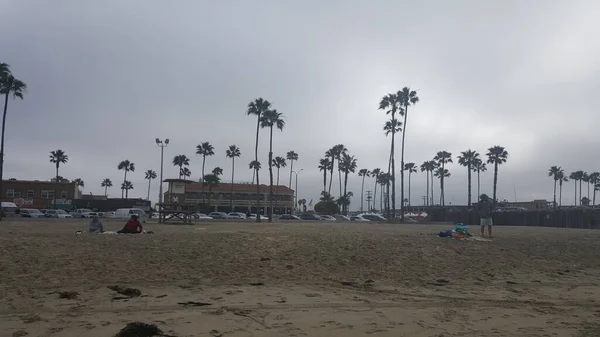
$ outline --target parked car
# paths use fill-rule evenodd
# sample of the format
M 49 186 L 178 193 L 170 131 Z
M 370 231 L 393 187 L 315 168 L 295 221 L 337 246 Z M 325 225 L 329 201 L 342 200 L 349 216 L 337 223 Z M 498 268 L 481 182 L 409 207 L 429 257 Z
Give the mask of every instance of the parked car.
M 196 213 L 193 215 L 195 219 L 204 220 L 209 220 L 213 219 L 212 217 L 207 215 L 203 213 Z
M 311 220 L 309 221 L 316 220 L 322 220 L 320 216 L 312 213 L 304 213 L 297 216 L 302 220 Z
M 73 216 L 69 214 L 65 211 L 61 209 L 49 209 L 51 210 L 47 210 L 45 214 L 44 212 L 45 217 L 54 218 L 63 218 L 61 219 L 68 218 L 73 218 Z
M 45 217 L 44 213 L 37 209 L 22 209 L 21 208 L 20 213 L 22 217 L 34 218 L 38 218 Z
M 328 215 L 320 215 L 320 216 L 322 220 L 333 221 L 337 221 L 337 220 L 334 216 Z
M 129 218 L 133 215 L 138 215 L 138 217 L 146 217 L 147 215 L 145 211 L 139 208 L 121 208 L 116 210 L 115 215 L 116 218 Z
M 239 212 L 232 212 L 228 214 L 228 215 L 230 219 L 247 219 L 246 214 Z
M 251 213 L 250 216 L 247 217 L 247 219 L 252 219 L 256 220 L 257 216 L 257 214 L 253 213 Z M 268 217 L 264 215 L 262 215 L 261 214 L 260 219 L 268 219 Z
M 208 216 L 214 219 L 230 219 L 229 215 L 227 213 L 221 212 L 212 212 L 208 214 Z
M 48 210 L 49 209 L 40 209 L 41 212 L 45 214 Z
M 298 216 L 290 214 L 282 214 L 279 219 L 282 220 L 301 220 Z
M 370 221 L 387 221 L 387 219 L 381 215 L 380 214 L 372 213 L 363 213 L 365 214 L 360 214 L 359 216 Z
M 350 218 L 350 221 L 363 222 L 370 222 L 370 220 L 366 219 L 359 215 L 355 216 L 351 216 Z
M 70 213 L 74 218 L 90 218 L 94 216 L 98 215 L 98 213 L 91 210 L 92 209 L 80 208 L 82 209 L 77 209 Z

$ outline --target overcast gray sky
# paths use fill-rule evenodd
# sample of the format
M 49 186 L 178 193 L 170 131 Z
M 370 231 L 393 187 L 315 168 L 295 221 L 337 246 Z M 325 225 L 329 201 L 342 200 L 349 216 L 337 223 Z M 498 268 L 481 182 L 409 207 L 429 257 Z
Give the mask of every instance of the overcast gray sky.
M 50 179 L 55 171 L 47 156 L 50 150 L 63 149 L 71 158 L 59 174 L 70 179 L 81 177 L 87 183 L 83 192 L 104 193 L 99 182 L 107 176 L 116 184 L 108 193 L 117 197 L 124 172 L 116 170 L 119 160 L 130 159 L 138 170 L 129 176 L 135 187 L 130 196 L 145 197 L 147 184 L 142 173 L 148 169 L 160 170 L 160 152 L 153 141 L 156 137 L 172 139 L 165 152 L 165 177 L 175 177 L 178 171 L 169 163 L 175 154 L 189 155 L 194 180 L 200 178 L 201 158 L 195 154 L 195 145 L 208 140 L 216 147 L 216 155 L 207 159 L 207 170 L 219 165 L 230 178 L 231 162 L 224 157 L 229 144 L 240 145 L 243 154 L 236 167 L 236 180 L 252 180 L 248 164 L 252 160 L 256 119 L 245 115 L 246 104 L 258 96 L 269 100 L 286 118 L 286 128 L 274 135 L 274 155 L 296 150 L 300 158 L 295 167 L 305 169 L 299 176 L 300 198 L 318 200 L 323 178 L 317 168 L 318 160 L 329 147 L 342 142 L 358 160 L 359 168 L 386 167 L 390 143 L 381 130 L 387 116 L 376 108 L 381 97 L 406 85 L 417 90 L 422 101 L 409 112 L 406 141 L 406 160 L 420 164 L 442 149 L 456 155 L 469 148 L 483 152 L 492 145 L 504 145 L 510 154 L 509 161 L 499 169 L 498 197 L 520 201 L 552 197 L 552 180 L 546 176 L 550 165 L 559 165 L 568 170 L 600 171 L 597 152 L 600 144 L 596 117 L 600 111 L 600 1 L 554 1 L 514 0 L 342 1 L 270 1 L 31 0 L 0 0 L 0 62 L 9 63 L 15 75 L 30 87 L 24 101 L 10 101 L 6 129 L 5 178 Z M 466 169 L 455 163 L 448 167 L 453 177 L 446 180 L 446 202 L 466 204 Z M 412 204 L 418 204 L 425 193 L 425 176 L 419 173 L 412 178 Z M 349 190 L 353 191 L 352 210 L 360 206 L 360 178 L 355 175 L 349 178 Z M 268 152 L 268 132 L 261 132 L 260 149 L 264 168 Z M 489 171 L 482 175 L 482 190 L 491 195 L 493 174 Z M 573 203 L 573 183 L 566 184 L 562 201 Z M 281 180 L 287 184 L 289 169 L 281 171 Z M 263 169 L 260 182 L 268 182 L 268 170 Z M 158 183 L 151 191 L 153 201 L 158 198 Z

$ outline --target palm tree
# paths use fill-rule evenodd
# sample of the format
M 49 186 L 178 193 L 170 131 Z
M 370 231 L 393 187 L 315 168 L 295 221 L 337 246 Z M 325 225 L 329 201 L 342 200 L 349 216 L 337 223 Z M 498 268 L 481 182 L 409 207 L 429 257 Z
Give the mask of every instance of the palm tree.
M 391 140 L 390 159 L 390 164 L 388 168 L 388 172 L 389 174 L 391 169 L 392 196 L 391 195 L 393 213 L 395 217 L 395 135 L 403 124 L 396 119 L 396 114 L 404 115 L 402 106 L 404 102 L 401 99 L 397 94 L 388 94 L 381 99 L 379 106 L 379 110 L 384 110 L 386 114 L 391 115 L 391 118 L 384 127 L 384 131 L 386 135 L 390 133 L 392 134 Z M 389 199 L 389 192 L 388 197 Z M 389 207 L 388 212 L 389 214 Z
M 220 180 L 219 176 L 213 173 L 204 176 L 203 181 L 203 185 L 207 185 L 209 187 L 208 202 L 208 209 L 210 210 L 211 206 L 212 188 L 218 186 L 220 182 Z
M 135 167 L 134 163 L 133 163 L 128 160 L 123 160 L 125 161 L 121 161 L 118 165 L 118 170 L 124 170 L 124 180 L 122 186 L 126 186 L 125 182 L 127 181 L 126 176 L 127 178 L 127 172 L 132 171 L 130 172 L 135 172 Z M 122 198 L 124 197 L 124 193 L 126 190 L 122 188 Z
M 444 168 L 440 166 L 441 167 L 437 167 L 435 171 L 434 176 L 439 178 L 440 180 L 440 192 L 441 190 L 440 199 L 440 203 L 443 207 L 445 205 L 444 194 L 444 178 L 446 178 L 450 177 L 450 174 L 448 169 L 444 169 Z
M 357 158 L 356 160 L 354 156 L 351 156 L 346 153 L 344 153 L 342 159 L 340 163 L 341 167 L 341 169 L 344 173 L 344 189 L 343 196 L 347 196 L 347 187 L 348 177 L 349 173 L 353 173 L 356 171 L 357 165 Z M 348 199 L 348 205 L 346 205 L 344 209 L 344 213 L 346 214 L 348 210 L 347 207 L 349 204 L 349 197 Z
M 151 180 L 157 178 L 157 174 L 155 171 L 151 170 L 147 170 L 145 173 L 145 179 L 147 179 L 149 181 L 148 186 L 148 191 L 147 200 L 150 200 L 149 196 L 150 194 Z
M 559 169 L 561 170 L 557 173 L 559 182 L 559 206 L 562 206 L 562 188 L 563 182 L 567 182 L 568 180 L 569 179 L 565 176 L 564 171 L 563 169 Z
M 191 177 L 191 172 L 188 167 L 184 167 L 182 168 L 181 168 L 179 173 L 180 175 L 180 179 L 185 179 Z
M 376 168 L 371 171 L 371 177 L 374 177 L 375 182 L 374 186 L 373 199 L 373 208 L 376 208 L 376 203 L 377 188 L 379 175 L 381 174 L 381 170 L 380 168 Z
M 299 157 L 297 153 L 293 151 L 288 151 L 286 155 L 286 159 L 290 161 L 290 169 L 289 184 L 288 186 L 291 190 L 292 181 L 292 177 L 293 165 L 294 161 L 297 161 Z
M 576 207 L 577 203 L 577 189 L 578 173 L 577 171 L 570 173 L 569 179 L 573 180 L 574 182 L 574 187 L 575 191 L 574 196 L 574 204 Z
M 584 171 L 580 170 L 575 172 L 576 174 L 577 181 L 579 181 L 579 196 L 578 201 L 579 199 L 579 203 L 581 206 L 582 192 L 582 182 L 586 174 Z M 577 201 L 577 198 L 576 199 Z
M 473 165 L 473 171 L 477 172 L 477 198 L 478 200 L 481 194 L 480 189 L 480 173 L 483 172 L 487 171 L 487 169 L 486 164 L 480 159 L 482 158 L 478 158 L 474 160 Z
M 429 185 L 430 179 L 430 174 L 434 171 L 436 167 L 436 163 L 433 161 L 425 161 L 420 167 L 421 172 L 426 172 L 427 189 L 426 196 L 427 196 L 427 200 L 426 205 L 428 206 L 433 205 L 432 199 L 433 197 L 433 191 L 431 191 L 431 199 L 430 198 L 430 183 Z M 431 179 L 432 183 L 432 188 L 433 186 L 433 179 Z
M 347 210 L 350 204 L 351 203 L 350 200 L 353 195 L 353 193 L 351 192 L 347 192 L 347 193 L 337 199 L 336 202 L 342 209 L 346 210 L 344 213 L 345 215 L 347 212 Z M 301 199 L 298 204 L 302 203 L 306 204 L 306 200 L 305 199 Z
M 452 163 L 452 153 L 445 151 L 439 151 L 434 158 L 441 171 L 436 171 L 436 175 L 440 172 L 439 176 L 437 175 L 440 179 L 440 203 L 442 207 L 445 206 L 444 179 L 446 177 L 445 172 L 446 172 L 445 168 L 445 164 Z M 442 171 L 445 174 L 441 174 Z
M 22 100 L 23 99 L 23 95 L 27 88 L 25 83 L 15 78 L 10 71 L 9 65 L 5 63 L 0 63 L 0 96 L 5 95 L 2 123 L 1 139 L 0 144 L 0 191 L 3 191 L 2 183 L 3 179 L 4 150 L 6 119 L 8 106 L 9 96 L 11 96 L 15 99 L 18 98 Z
M 420 101 L 416 91 L 412 90 L 408 87 L 404 87 L 404 88 L 396 93 L 397 97 L 403 107 L 401 114 L 405 115 L 404 116 L 404 128 L 402 132 L 401 159 L 401 200 L 404 201 L 404 169 L 406 169 L 404 162 L 406 128 L 408 109 L 409 106 L 413 106 Z M 404 202 L 401 202 L 401 220 L 404 221 Z M 410 186 L 409 188 L 409 207 L 410 205 Z M 416 170 L 413 163 L 414 173 Z M 409 178 L 411 173 L 409 170 Z
M 581 182 L 582 181 L 587 183 L 587 198 L 589 202 L 589 196 L 590 198 L 589 192 L 590 182 L 589 178 L 589 174 L 586 172 L 584 172 L 582 178 Z M 584 199 L 581 196 L 581 192 L 582 190 L 580 185 L 580 200 Z
M 255 160 L 251 162 L 250 161 L 249 168 L 251 169 L 255 172 L 257 177 L 258 177 L 258 172 L 259 172 L 261 168 L 261 164 L 259 161 Z M 260 189 L 257 188 L 258 193 L 257 194 L 257 221 L 255 222 L 260 222 L 260 217 L 261 213 L 260 206 L 260 200 L 262 195 L 260 193 Z M 257 186 L 259 186 L 258 181 L 257 182 Z
M 342 171 L 340 166 L 342 158 L 347 152 L 347 148 L 342 144 L 337 144 L 332 148 L 333 152 L 333 154 L 338 162 L 338 170 L 339 184 L 340 194 L 338 195 L 342 196 L 342 188 L 341 173 Z M 331 174 L 333 174 L 333 166 L 332 169 Z
M 268 221 L 272 223 L 273 200 L 274 196 L 273 185 L 273 150 L 272 152 L 273 144 L 273 127 L 275 127 L 281 131 L 282 131 L 285 125 L 285 122 L 282 114 L 273 109 L 274 110 L 269 110 L 263 113 L 260 120 L 260 126 L 263 128 L 270 128 L 268 163 L 270 180 L 269 197 L 269 207 L 270 211 L 268 215 Z
M 223 174 L 223 169 L 219 167 L 215 167 L 211 172 L 213 175 L 220 176 Z
M 230 212 L 233 212 L 233 193 L 235 166 L 235 158 L 241 156 L 241 152 L 239 148 L 235 145 L 230 145 L 228 149 L 226 151 L 226 157 L 232 159 L 232 176 L 231 180 L 230 201 Z
M 378 181 L 381 186 L 380 207 L 383 212 L 384 205 L 387 211 L 388 209 L 388 218 L 389 216 L 389 188 L 392 177 L 390 173 L 380 173 L 378 177 Z M 383 194 L 383 188 L 386 187 L 387 189 L 386 195 L 386 199 L 384 201 Z
M 411 204 L 411 177 L 412 173 L 416 173 L 417 171 L 417 167 L 415 163 L 409 162 L 404 165 L 404 170 L 409 172 L 408 173 L 408 205 L 410 208 Z M 402 174 L 401 179 L 403 179 L 403 175 Z
M 555 211 L 557 207 L 556 197 L 557 183 L 559 179 L 559 172 L 561 171 L 561 167 L 557 166 L 551 166 L 548 173 L 548 176 L 553 178 L 554 183 L 553 194 L 553 207 Z
M 593 192 L 592 201 L 592 206 L 595 206 L 595 204 L 596 186 L 599 182 L 600 184 L 600 172 L 594 172 L 589 174 L 589 180 L 592 185 L 593 189 L 592 194 Z
M 276 156 L 272 161 L 272 165 L 276 167 L 277 169 L 277 178 L 276 185 L 279 189 L 279 187 L 280 169 L 287 166 L 285 158 L 284 158 L 280 156 Z M 277 199 L 275 200 L 276 206 L 277 208 L 278 206 L 278 199 L 279 195 L 277 195 Z M 271 212 L 273 213 L 273 209 Z
M 479 154 L 475 151 L 469 149 L 469 150 L 461 152 L 461 155 L 458 156 L 458 163 L 463 166 L 467 167 L 468 173 L 468 207 L 471 207 L 471 173 L 474 169 L 474 165 L 479 158 Z
M 508 153 L 504 147 L 497 145 L 489 148 L 486 154 L 488 157 L 487 163 L 494 164 L 494 169 L 493 192 L 493 204 L 495 207 L 496 201 L 497 184 L 498 166 L 506 162 L 508 157 Z
M 258 160 L 258 156 L 259 134 L 262 114 L 270 110 L 271 104 L 270 102 L 261 98 L 258 98 L 248 104 L 247 111 L 247 115 L 252 115 L 257 116 L 256 140 L 255 145 L 255 159 L 254 161 L 260 165 Z M 258 215 L 256 221 L 256 222 L 260 222 L 260 201 L 261 195 L 260 191 L 259 174 L 259 169 L 255 164 L 254 174 L 256 178 L 257 202 Z
M 133 185 L 129 180 L 128 182 L 127 180 L 123 182 L 121 186 L 121 189 L 125 191 L 125 198 L 128 199 L 128 192 L 129 190 L 134 189 Z
M 201 179 L 202 183 L 202 188 L 203 204 L 204 202 L 204 183 L 205 165 L 205 161 L 207 156 L 211 156 L 214 155 L 214 147 L 208 142 L 202 142 L 202 143 L 196 146 L 196 153 L 197 155 L 201 155 L 203 159 L 202 164 L 202 175 Z
M 183 174 L 183 166 L 188 166 L 189 164 L 189 158 L 186 156 L 182 154 L 178 155 L 177 155 L 174 157 L 172 162 L 174 166 L 178 166 L 179 168 L 179 179 L 181 179 Z
M 65 178 L 61 176 L 55 176 L 50 179 L 51 182 L 57 183 L 69 183 L 70 181 L 70 180 Z
M 79 187 L 83 188 L 84 186 L 84 182 L 81 178 L 77 178 L 73 180 L 73 184 L 74 182 L 76 186 Z
M 323 192 L 327 192 L 327 171 L 330 170 L 331 162 L 328 157 L 327 157 L 320 159 L 318 167 L 320 171 L 323 171 Z
M 101 187 L 104 187 L 105 189 L 105 196 L 107 196 L 107 188 L 113 186 L 111 179 L 107 178 L 104 178 L 101 183 Z
M 371 172 L 367 169 L 360 169 L 358 173 L 359 177 L 362 177 L 361 192 L 361 212 L 365 211 L 364 210 L 363 208 L 364 202 L 364 182 L 366 177 L 369 177 L 370 173 Z
M 67 154 L 62 150 L 58 149 L 50 152 L 50 162 L 55 164 L 56 170 L 56 182 L 58 185 L 59 181 L 59 168 L 60 164 L 65 164 L 67 163 L 69 159 Z M 55 185 L 54 197 L 53 202 L 54 200 L 54 206 L 56 209 L 56 201 L 57 189 Z
M 327 190 L 327 192 L 331 195 L 332 180 L 333 176 L 333 171 L 335 166 L 335 162 L 336 156 L 334 147 L 333 147 L 328 150 L 327 150 L 325 154 L 325 158 L 327 158 L 331 161 L 330 167 L 330 171 L 329 186 Z

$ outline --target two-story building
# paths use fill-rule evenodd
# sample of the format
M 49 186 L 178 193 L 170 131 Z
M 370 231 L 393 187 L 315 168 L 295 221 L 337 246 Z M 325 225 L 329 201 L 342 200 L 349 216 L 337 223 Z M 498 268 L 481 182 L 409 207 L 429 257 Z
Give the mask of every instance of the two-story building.
M 12 202 L 21 208 L 34 208 L 39 209 L 54 208 L 53 204 L 56 194 L 56 208 L 71 208 L 72 200 L 81 198 L 81 192 L 74 182 L 57 182 L 32 180 L 11 180 L 3 180 L 2 185 L 2 191 L 0 191 L 0 200 L 6 202 Z
M 257 187 L 253 184 L 237 184 L 221 183 L 217 186 L 210 188 L 205 185 L 203 189 L 202 183 L 178 179 L 167 179 L 163 181 L 169 183 L 168 189 L 164 194 L 164 204 L 171 204 L 176 199 L 182 210 L 196 211 L 201 209 L 201 204 L 208 206 L 210 200 L 210 211 L 229 212 L 246 212 L 257 213 Z M 280 214 L 291 213 L 294 203 L 294 191 L 286 186 L 273 186 L 273 205 L 275 214 Z M 266 210 L 269 204 L 270 189 L 268 185 L 260 185 L 261 214 L 268 214 Z

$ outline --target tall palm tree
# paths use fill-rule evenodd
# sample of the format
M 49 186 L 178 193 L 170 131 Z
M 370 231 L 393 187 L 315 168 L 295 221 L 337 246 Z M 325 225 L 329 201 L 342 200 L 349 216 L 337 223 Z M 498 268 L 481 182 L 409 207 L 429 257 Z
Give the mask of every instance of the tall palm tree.
M 389 198 L 390 200 L 389 192 L 389 188 L 391 180 L 392 179 L 391 174 L 387 173 L 380 173 L 378 177 L 378 181 L 381 186 L 380 207 L 383 211 L 384 206 L 388 211 L 389 209 Z M 386 197 L 384 201 L 383 194 L 383 188 L 385 187 L 387 188 Z M 388 217 L 389 215 L 389 210 L 388 212 Z
M 219 167 L 215 167 L 211 172 L 213 175 L 220 176 L 223 174 L 223 169 Z
M 73 180 L 73 183 L 78 187 L 82 187 L 82 189 L 85 185 L 84 181 L 80 178 L 77 178 Z
M 135 171 L 135 167 L 134 163 L 133 163 L 128 160 L 123 160 L 125 161 L 121 161 L 118 165 L 118 170 L 124 170 L 124 180 L 122 186 L 122 187 L 126 185 L 125 183 L 127 180 L 126 178 L 129 171 L 133 172 Z M 122 188 L 122 198 L 124 198 L 124 195 L 125 189 Z
M 299 157 L 297 153 L 293 151 L 288 151 L 286 155 L 286 159 L 290 161 L 290 167 L 289 184 L 288 186 L 291 190 L 292 181 L 292 177 L 293 165 L 294 161 L 297 161 Z
M 473 163 L 473 171 L 478 173 L 477 174 L 477 198 L 478 200 L 481 194 L 480 187 L 480 173 L 483 172 L 487 171 L 487 169 L 486 164 L 480 159 L 482 158 L 476 158 Z
M 196 146 L 196 153 L 197 155 L 201 155 L 203 159 L 202 162 L 202 175 L 201 179 L 202 185 L 202 189 L 203 203 L 204 205 L 204 183 L 205 165 L 205 161 L 207 156 L 211 156 L 214 155 L 214 147 L 208 142 L 202 142 L 202 143 Z
M 417 166 L 415 163 L 409 162 L 404 165 L 404 170 L 408 172 L 408 205 L 410 208 L 411 204 L 411 177 L 412 173 L 416 173 L 417 171 Z M 403 175 L 402 174 L 401 179 L 403 179 Z
M 333 172 L 335 165 L 336 156 L 335 149 L 334 147 L 333 147 L 328 150 L 327 150 L 325 154 L 325 158 L 327 158 L 331 161 L 330 167 L 330 171 L 329 186 L 327 190 L 327 192 L 331 195 L 332 180 L 333 176 Z
M 391 115 L 391 120 L 385 124 L 389 126 L 388 130 L 384 129 L 386 135 L 391 131 L 390 163 L 390 167 L 387 173 L 391 173 L 392 195 L 391 194 L 392 206 L 392 211 L 395 217 L 395 166 L 395 134 L 398 132 L 396 128 L 401 126 L 401 122 L 397 121 L 396 114 L 400 114 L 401 116 L 404 114 L 402 97 L 397 94 L 392 94 L 390 93 L 382 98 L 379 104 L 379 110 L 384 110 L 387 115 Z
M 371 171 L 371 177 L 374 177 L 375 182 L 374 186 L 373 199 L 373 208 L 376 208 L 376 203 L 377 188 L 379 175 L 381 174 L 381 170 L 380 168 L 376 168 Z
M 493 192 L 493 205 L 495 206 L 497 200 L 496 198 L 497 186 L 498 166 L 506 162 L 508 157 L 508 153 L 504 147 L 496 145 L 497 146 L 490 147 L 485 155 L 488 157 L 487 164 L 494 164 L 494 169 Z
M 151 170 L 147 170 L 145 173 L 145 180 L 146 178 L 149 182 L 148 183 L 148 189 L 147 200 L 150 200 L 149 196 L 150 194 L 151 180 L 157 178 L 157 174 L 155 171 Z
M 458 156 L 458 163 L 463 166 L 467 167 L 468 173 L 468 207 L 471 207 L 471 181 L 472 181 L 471 177 L 471 173 L 473 170 L 475 164 L 479 158 L 479 153 L 475 151 L 469 149 L 469 150 L 461 152 L 461 155 Z
M 440 179 L 440 203 L 443 208 L 445 205 L 444 181 L 446 171 L 444 166 L 448 163 L 452 163 L 452 153 L 445 151 L 438 151 L 434 159 L 441 170 L 436 171 L 436 175 L 440 172 L 438 176 Z M 441 173 L 444 172 L 444 174 Z
M 582 193 L 582 182 L 584 179 L 586 174 L 584 171 L 580 170 L 576 172 L 577 181 L 579 181 L 579 198 L 576 200 L 579 200 L 579 205 L 581 205 Z
M 558 175 L 559 183 L 559 206 L 562 206 L 562 190 L 563 182 L 567 182 L 568 180 L 568 178 L 566 177 L 563 169 L 560 169 L 560 170 L 557 175 Z
M 123 182 L 121 186 L 121 189 L 125 191 L 125 198 L 128 199 L 128 192 L 129 190 L 134 189 L 133 185 L 129 180 L 128 182 L 127 180 Z
M 4 106 L 2 122 L 2 126 L 0 146 L 0 191 L 3 191 L 2 183 L 3 179 L 4 150 L 5 136 L 6 119 L 8 106 L 9 96 L 11 96 L 15 99 L 18 98 L 22 100 L 27 87 L 25 83 L 15 78 L 10 71 L 9 65 L 5 63 L 0 63 L 0 96 L 4 94 Z
M 552 178 L 554 182 L 553 195 L 553 207 L 555 211 L 557 207 L 556 196 L 557 187 L 557 183 L 559 179 L 559 174 L 561 170 L 561 167 L 557 166 L 551 166 L 548 173 L 548 176 Z
M 286 159 L 280 156 L 276 156 L 272 161 L 272 165 L 276 167 L 277 169 L 277 175 L 276 186 L 279 188 L 280 169 L 287 166 Z M 276 206 L 274 207 L 278 207 L 278 202 L 279 192 L 275 201 Z
M 364 186 L 365 178 L 370 176 L 370 171 L 367 169 L 360 169 L 358 173 L 359 177 L 362 177 L 361 192 L 361 207 L 360 209 L 362 213 L 364 211 L 363 207 L 364 203 Z
M 589 174 L 586 172 L 584 172 L 582 178 L 581 182 L 582 181 L 586 183 L 587 183 L 587 199 L 589 200 L 590 195 L 589 194 L 590 190 L 589 192 L 590 183 Z M 580 189 L 580 200 L 582 199 L 581 194 L 581 186 Z
M 331 162 L 328 157 L 327 157 L 320 159 L 318 167 L 320 171 L 323 171 L 323 192 L 327 192 L 327 171 L 330 170 Z
M 269 110 L 263 113 L 261 117 L 260 124 L 261 128 L 268 128 L 270 129 L 268 162 L 270 180 L 269 197 L 269 207 L 270 211 L 268 215 L 268 221 L 272 223 L 273 199 L 274 197 L 273 184 L 273 128 L 275 127 L 281 131 L 282 131 L 285 125 L 284 118 L 282 114 L 273 109 L 274 110 Z
M 342 171 L 340 166 L 341 162 L 342 159 L 345 154 L 347 154 L 347 148 L 342 144 L 337 144 L 332 148 L 335 156 L 335 158 L 338 162 L 338 174 L 339 180 L 340 196 L 342 196 L 342 184 L 341 173 Z
M 261 98 L 258 98 L 248 104 L 247 111 L 247 115 L 257 116 L 256 140 L 255 145 L 255 159 L 254 161 L 260 165 L 258 160 L 258 156 L 259 134 L 262 114 L 270 110 L 271 106 L 270 102 Z M 256 222 L 260 222 L 260 200 L 261 196 L 260 192 L 259 173 L 260 168 L 255 165 L 254 168 L 254 174 L 256 178 L 257 202 L 258 215 L 256 221 Z
M 181 155 L 177 155 L 174 157 L 172 162 L 174 166 L 178 166 L 179 168 L 179 179 L 181 179 L 183 175 L 183 166 L 188 166 L 189 164 L 189 159 L 186 155 L 180 154 Z
M 405 140 L 408 110 L 408 106 L 413 106 L 420 101 L 416 91 L 412 90 L 408 87 L 404 87 L 403 89 L 397 92 L 397 96 L 400 103 L 403 107 L 401 114 L 405 115 L 404 116 L 404 127 L 402 133 L 401 158 L 401 201 L 402 199 L 401 208 L 401 220 L 404 221 L 404 171 L 406 168 L 404 161 L 405 145 Z M 414 173 L 416 170 L 413 163 Z M 410 205 L 410 194 L 409 196 L 409 207 Z M 409 178 L 411 174 L 409 170 Z
M 574 204 L 576 207 L 577 203 L 577 183 L 579 178 L 578 173 L 578 171 L 577 171 L 570 173 L 569 179 L 571 179 L 574 183 L 574 191 L 575 189 L 574 196 Z
M 347 196 L 347 187 L 348 177 L 349 173 L 353 173 L 356 171 L 357 165 L 357 158 L 356 160 L 354 156 L 351 156 L 346 153 L 344 153 L 341 162 L 341 169 L 344 173 L 344 189 L 343 196 Z M 348 210 L 346 205 L 344 209 L 345 213 L 346 214 Z M 347 198 L 348 200 L 348 205 L 349 203 L 349 198 Z
M 113 186 L 111 179 L 107 178 L 104 178 L 101 183 L 101 187 L 104 187 L 105 189 L 105 196 L 107 196 L 107 188 Z
M 593 172 L 589 174 L 589 180 L 592 185 L 593 189 L 592 194 L 593 192 L 592 201 L 592 205 L 595 206 L 596 187 L 596 185 L 600 183 L 600 172 Z
M 226 157 L 232 159 L 232 172 L 230 196 L 230 212 L 234 212 L 233 205 L 233 193 L 235 166 L 235 158 L 241 156 L 241 152 L 239 148 L 235 145 L 230 145 L 228 149 L 226 151 Z
M 439 178 L 440 180 L 440 203 L 443 207 L 445 205 L 444 194 L 444 178 L 446 178 L 450 177 L 450 175 L 449 170 L 440 166 L 438 167 L 437 167 L 435 171 L 434 176 Z
M 436 164 L 435 162 L 431 160 L 432 161 L 426 161 L 421 164 L 420 168 L 421 172 L 426 172 L 427 190 L 426 194 L 427 198 L 426 206 L 434 205 L 433 204 L 432 200 L 433 196 L 433 191 L 431 191 L 431 198 L 430 195 L 430 179 L 431 180 L 432 186 L 433 188 L 433 179 L 431 179 L 430 178 L 430 176 L 435 169 L 436 168 Z
M 50 152 L 50 162 L 55 164 L 56 170 L 56 183 L 58 184 L 60 180 L 58 179 L 59 177 L 59 168 L 60 164 L 65 164 L 67 163 L 69 159 L 67 154 L 62 150 L 58 149 Z M 54 198 L 53 197 L 54 206 L 56 209 L 56 201 L 57 189 L 55 185 Z
M 208 200 L 208 208 L 210 211 L 211 207 L 212 188 L 218 186 L 220 182 L 220 179 L 218 175 L 212 173 L 210 174 L 204 175 L 203 181 L 203 185 L 207 185 L 209 189 Z
M 253 172 L 258 173 L 262 167 L 260 162 L 256 160 L 254 160 L 249 163 L 249 168 L 253 170 Z M 260 204 L 260 200 L 262 197 L 261 193 L 260 195 L 260 190 L 258 190 L 257 201 L 257 218 L 260 218 L 261 213 Z M 259 175 L 257 174 L 256 174 L 257 176 Z M 256 221 L 259 222 L 261 221 Z

